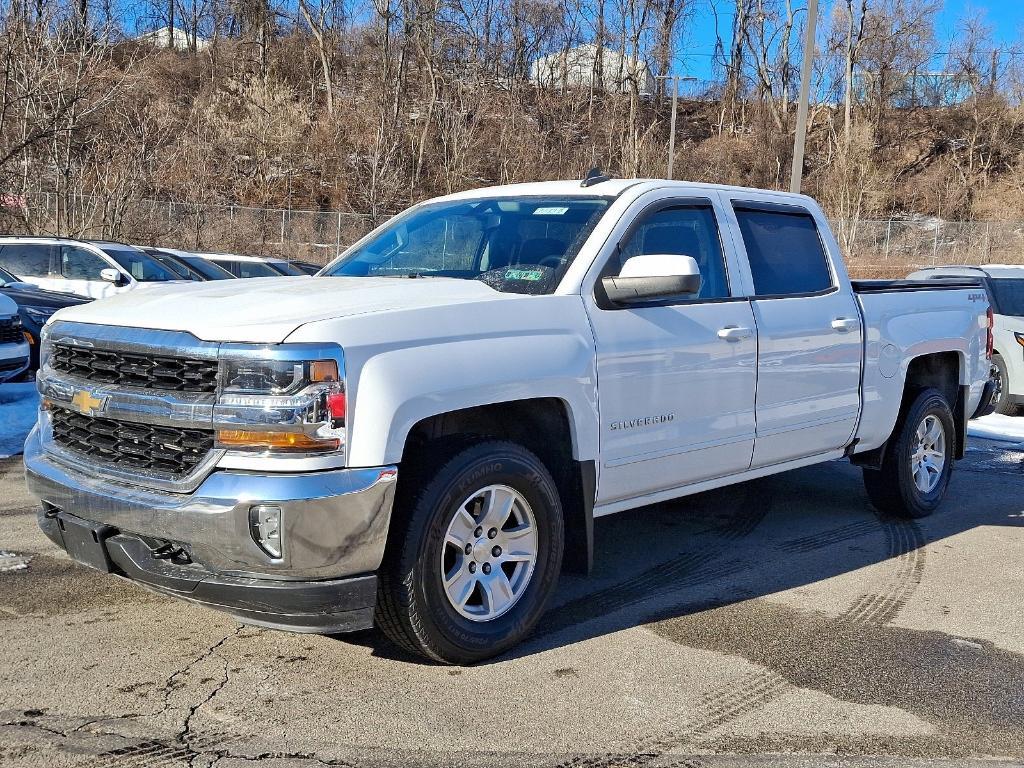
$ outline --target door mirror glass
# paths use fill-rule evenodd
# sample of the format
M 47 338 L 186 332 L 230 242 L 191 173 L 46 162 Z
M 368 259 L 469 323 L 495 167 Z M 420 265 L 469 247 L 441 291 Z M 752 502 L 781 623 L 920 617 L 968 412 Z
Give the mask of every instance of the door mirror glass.
M 116 268 L 105 268 L 100 271 L 100 278 L 105 281 L 117 285 L 122 285 L 122 275 Z
M 629 304 L 699 294 L 701 286 L 701 274 L 695 259 L 684 255 L 661 254 L 657 255 L 641 255 L 630 258 L 624 263 L 619 275 L 602 278 L 602 284 L 609 300 L 617 304 Z

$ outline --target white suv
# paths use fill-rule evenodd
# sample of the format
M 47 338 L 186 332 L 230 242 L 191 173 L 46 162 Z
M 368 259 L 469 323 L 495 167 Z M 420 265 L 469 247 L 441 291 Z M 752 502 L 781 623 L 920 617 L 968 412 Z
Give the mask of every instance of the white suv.
M 119 243 L 100 241 L 84 241 L 62 238 L 32 237 L 0 237 L 0 266 L 26 282 L 47 289 L 72 293 L 90 298 L 101 298 L 134 289 L 145 283 L 185 282 L 149 255 L 134 247 Z
M 989 294 L 993 313 L 993 363 L 998 372 L 998 382 L 993 401 L 996 412 L 1006 415 L 1016 415 L 1024 404 L 1024 265 L 1002 265 L 993 264 L 978 266 L 952 266 L 927 268 L 911 274 L 909 278 L 934 278 L 968 276 L 981 278 Z

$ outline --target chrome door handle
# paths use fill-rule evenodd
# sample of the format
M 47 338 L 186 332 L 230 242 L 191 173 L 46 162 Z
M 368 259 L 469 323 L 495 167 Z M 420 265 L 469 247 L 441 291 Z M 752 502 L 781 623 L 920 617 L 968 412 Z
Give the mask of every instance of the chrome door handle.
M 831 327 L 838 332 L 845 333 L 856 330 L 860 325 L 859 320 L 855 319 L 840 317 L 832 320 Z
M 752 333 L 751 328 L 736 326 L 729 326 L 720 329 L 717 333 L 719 338 L 731 342 L 737 342 L 751 337 Z

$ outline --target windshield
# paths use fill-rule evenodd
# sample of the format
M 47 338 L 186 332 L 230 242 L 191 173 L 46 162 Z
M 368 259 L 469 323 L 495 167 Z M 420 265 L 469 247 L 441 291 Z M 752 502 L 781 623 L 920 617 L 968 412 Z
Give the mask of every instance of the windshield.
M 140 282 L 158 282 L 180 280 L 180 276 L 176 274 L 147 254 L 135 248 L 102 246 L 101 249 L 136 280 Z
M 2 268 L 0 268 L 0 284 L 16 282 L 20 282 L 18 277 Z
M 1024 316 L 1024 279 L 1012 278 L 994 278 L 989 281 L 995 312 L 1003 315 Z
M 235 279 L 234 275 L 216 264 L 207 261 L 197 256 L 185 256 L 183 255 L 179 258 L 192 269 L 204 277 L 208 280 Z
M 264 262 L 243 260 L 219 259 L 211 260 L 217 265 L 228 271 L 237 278 L 245 278 L 278 277 L 282 275 Z
M 185 265 L 176 261 L 174 257 L 156 250 L 147 250 L 145 251 L 169 270 L 173 272 L 182 279 L 189 280 L 201 280 L 200 276 Z
M 372 238 L 347 252 L 322 272 L 320 276 L 430 276 L 481 280 L 498 291 L 538 294 L 552 293 L 563 274 L 610 203 L 610 198 L 568 197 L 490 198 L 427 204 L 398 217 Z
M 285 276 L 306 276 L 306 273 L 296 266 L 284 261 L 267 262 L 274 270 Z

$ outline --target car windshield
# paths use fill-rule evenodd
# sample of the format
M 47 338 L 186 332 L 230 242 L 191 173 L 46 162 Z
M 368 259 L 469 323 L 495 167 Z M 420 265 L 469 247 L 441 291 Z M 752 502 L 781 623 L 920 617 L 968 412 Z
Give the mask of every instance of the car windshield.
M 1024 317 L 1024 278 L 994 278 L 989 281 L 994 305 L 994 310 L 999 314 Z
M 320 276 L 375 276 L 379 277 L 428 276 L 481 280 L 498 291 L 537 294 L 551 293 L 611 201 L 610 197 L 568 197 L 488 198 L 427 204 L 397 217 L 374 236 L 352 248 L 322 272 Z
M 138 282 L 159 282 L 181 280 L 182 278 L 147 254 L 135 248 L 123 247 L 100 246 L 102 251 L 113 259 Z
M 284 261 L 267 262 L 271 267 L 281 274 L 287 276 L 306 276 L 306 273 L 296 266 Z
M 235 276 L 221 267 L 198 256 L 183 256 L 179 256 L 185 264 L 208 280 L 234 279 Z
M 225 269 L 237 277 L 242 278 L 278 277 L 282 275 L 264 262 L 256 261 L 225 259 L 216 259 L 212 262 Z
M 200 279 L 198 275 L 189 269 L 186 265 L 179 263 L 170 255 L 154 250 L 145 251 L 169 270 L 173 272 L 182 279 L 189 280 L 196 280 Z
M 0 268 L 0 284 L 16 282 L 20 282 L 18 277 L 2 268 Z

